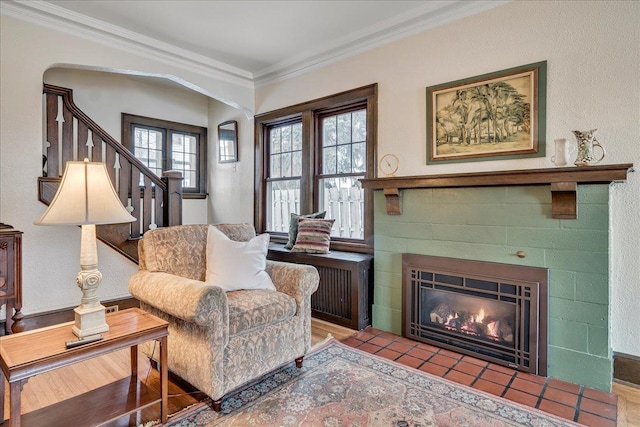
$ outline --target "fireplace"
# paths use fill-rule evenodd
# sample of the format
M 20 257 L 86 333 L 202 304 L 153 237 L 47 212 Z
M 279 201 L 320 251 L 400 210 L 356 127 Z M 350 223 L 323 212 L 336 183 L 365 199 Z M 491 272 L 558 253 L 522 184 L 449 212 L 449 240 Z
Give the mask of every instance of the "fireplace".
M 548 270 L 543 268 L 410 254 L 403 254 L 403 336 L 526 372 L 547 376 L 547 298 Z

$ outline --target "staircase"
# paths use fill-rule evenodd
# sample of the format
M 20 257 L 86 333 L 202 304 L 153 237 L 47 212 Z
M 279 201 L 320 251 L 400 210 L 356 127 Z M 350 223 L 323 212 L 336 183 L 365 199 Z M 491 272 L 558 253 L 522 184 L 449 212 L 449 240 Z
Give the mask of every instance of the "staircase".
M 45 104 L 46 142 L 43 148 L 43 176 L 38 178 L 38 199 L 49 206 L 59 185 L 66 161 L 80 161 L 87 157 L 90 161 L 105 163 L 112 182 L 122 203 L 136 220 L 129 224 L 97 225 L 97 237 L 103 242 L 134 262 L 138 262 L 137 245 L 144 232 L 154 228 L 182 224 L 182 179 L 181 172 L 167 170 L 160 179 L 128 150 L 101 128 L 74 104 L 71 89 L 44 84 Z

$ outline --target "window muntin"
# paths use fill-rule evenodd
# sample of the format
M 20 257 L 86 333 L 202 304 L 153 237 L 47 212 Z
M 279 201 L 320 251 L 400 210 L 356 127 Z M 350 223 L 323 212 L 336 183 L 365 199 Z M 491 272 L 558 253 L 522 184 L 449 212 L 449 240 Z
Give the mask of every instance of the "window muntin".
M 298 122 L 273 127 L 269 129 L 269 139 L 270 143 L 269 152 L 270 157 L 269 164 L 269 178 L 300 177 L 302 170 L 302 124 Z
M 354 111 L 322 117 L 322 163 L 322 175 L 332 174 L 361 173 L 366 172 L 366 109 L 359 109 Z
M 172 143 L 171 147 L 172 153 L 171 160 L 171 170 L 178 170 L 182 172 L 184 188 L 195 188 L 197 184 L 197 154 L 198 136 L 184 133 L 172 132 Z
M 206 128 L 202 127 L 122 113 L 122 142 L 145 165 L 160 177 L 167 170 L 177 170 L 181 172 L 183 177 L 183 198 L 206 198 Z M 144 180 L 141 176 L 140 185 L 144 185 Z
M 267 131 L 269 144 L 268 155 L 267 197 L 267 213 L 266 230 L 273 232 L 288 232 L 290 213 L 298 213 L 300 208 L 302 164 L 302 122 L 294 122 L 269 127 Z
M 134 154 L 137 158 L 157 175 L 162 177 L 163 154 L 163 150 L 165 135 L 163 131 L 156 129 L 135 125 L 133 126 L 134 142 Z M 141 185 L 144 183 L 141 180 Z

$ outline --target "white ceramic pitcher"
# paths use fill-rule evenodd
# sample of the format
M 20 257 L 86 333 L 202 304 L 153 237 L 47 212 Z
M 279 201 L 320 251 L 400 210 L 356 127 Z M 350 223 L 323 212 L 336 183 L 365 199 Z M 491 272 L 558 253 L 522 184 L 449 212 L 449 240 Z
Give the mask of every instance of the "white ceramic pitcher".
M 576 149 L 575 146 L 567 144 L 567 142 L 565 138 L 554 139 L 555 145 L 555 155 L 551 156 L 551 160 L 557 167 L 565 166 L 569 163 L 569 158 L 573 155 Z

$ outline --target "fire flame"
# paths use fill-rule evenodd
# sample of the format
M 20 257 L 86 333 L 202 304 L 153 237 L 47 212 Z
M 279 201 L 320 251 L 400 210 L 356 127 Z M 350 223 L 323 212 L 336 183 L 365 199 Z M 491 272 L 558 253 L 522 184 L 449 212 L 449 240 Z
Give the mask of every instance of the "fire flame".
M 499 337 L 498 325 L 498 321 L 494 321 L 487 324 L 487 335 L 497 338 Z
M 443 326 L 447 330 L 485 339 L 498 342 L 502 341 L 513 342 L 513 337 L 512 328 L 509 323 L 508 317 L 501 317 L 492 312 L 491 309 L 487 310 L 480 305 L 476 314 L 466 311 L 454 312 L 449 305 L 443 304 L 435 310 L 431 312 L 431 321 Z

